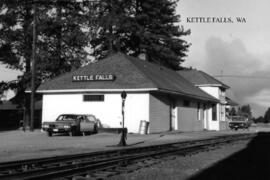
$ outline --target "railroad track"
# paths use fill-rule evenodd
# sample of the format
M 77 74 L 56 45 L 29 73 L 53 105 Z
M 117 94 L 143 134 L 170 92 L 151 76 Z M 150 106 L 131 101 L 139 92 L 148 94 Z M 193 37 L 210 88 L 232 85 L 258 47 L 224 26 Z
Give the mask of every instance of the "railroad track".
M 240 134 L 236 135 L 232 135 L 222 136 L 199 140 L 194 140 L 186 142 L 171 143 L 141 147 L 125 148 L 113 150 L 82 154 L 61 156 L 48 158 L 44 158 L 29 160 L 0 163 L 0 180 L 21 179 L 29 180 L 32 179 L 62 179 L 66 180 L 83 179 L 101 179 L 118 174 L 135 171 L 136 170 L 153 164 L 158 163 L 166 158 L 169 158 L 176 154 L 180 154 L 184 155 L 188 153 L 192 153 L 200 151 L 207 150 L 212 147 L 225 143 L 229 143 L 235 141 L 250 139 L 256 136 L 256 134 Z

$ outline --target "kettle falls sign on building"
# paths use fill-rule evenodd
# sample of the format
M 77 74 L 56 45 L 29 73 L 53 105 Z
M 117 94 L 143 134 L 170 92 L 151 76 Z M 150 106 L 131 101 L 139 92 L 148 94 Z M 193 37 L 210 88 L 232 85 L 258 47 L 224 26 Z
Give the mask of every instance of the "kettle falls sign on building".
M 94 75 L 80 75 L 72 76 L 72 81 L 75 82 L 90 81 L 111 81 L 115 80 L 115 75 L 109 74 L 98 74 Z

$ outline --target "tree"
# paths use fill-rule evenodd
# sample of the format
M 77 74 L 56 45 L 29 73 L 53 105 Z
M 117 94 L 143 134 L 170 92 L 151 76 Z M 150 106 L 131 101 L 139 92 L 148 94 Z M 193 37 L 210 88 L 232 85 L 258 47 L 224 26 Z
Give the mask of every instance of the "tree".
M 246 115 L 250 117 L 251 119 L 252 115 L 251 109 L 250 105 L 244 105 L 240 107 L 239 106 L 238 113 L 240 115 Z
M 39 9 L 39 17 L 42 21 L 39 22 L 38 34 L 39 40 L 37 45 L 39 54 L 38 59 L 39 65 L 38 69 L 40 74 L 43 79 L 52 78 L 66 72 L 79 67 L 87 61 L 88 61 L 87 57 L 88 53 L 86 52 L 85 48 L 88 44 L 88 38 L 87 33 L 82 29 L 86 26 L 87 20 L 85 14 L 85 5 L 74 1 L 62 1 L 58 0 L 56 3 L 42 6 Z
M 137 57 L 141 54 L 145 54 L 148 61 L 154 62 L 168 67 L 174 69 L 180 69 L 180 66 L 183 61 L 189 46 L 189 45 L 185 40 L 181 39 L 182 37 L 190 34 L 190 30 L 186 31 L 183 28 L 176 25 L 179 21 L 180 16 L 175 14 L 175 8 L 178 1 L 174 0 L 124 0 L 100 0 L 97 15 L 99 30 L 97 36 L 91 40 L 91 44 L 94 49 L 93 55 L 99 59 L 106 57 L 111 51 L 120 52 Z
M 87 34 L 83 31 L 84 23 L 87 19 L 81 14 L 85 14 L 85 6 L 88 5 L 75 1 L 67 1 L 57 0 L 55 1 L 38 1 L 37 42 L 37 55 L 36 88 L 43 80 L 52 78 L 62 73 L 69 71 L 73 68 L 76 68 L 86 61 L 87 53 L 84 48 L 88 45 Z M 26 109 L 26 114 L 29 114 L 30 101 L 25 92 L 26 88 L 30 86 L 31 71 L 32 39 L 32 32 L 33 16 L 32 1 L 26 0 L 22 1 L 12 0 L 4 0 L 0 2 L 0 61 L 5 64 L 8 68 L 20 70 L 24 72 L 17 85 L 18 92 L 16 98 L 18 102 L 23 102 Z
M 24 75 L 22 81 L 24 82 L 22 92 L 18 91 L 18 94 L 24 94 L 22 101 L 26 100 L 25 102 L 26 110 L 26 114 L 29 115 L 30 111 L 30 99 L 25 96 L 24 91 L 29 84 L 30 73 L 31 67 L 30 68 L 31 60 L 32 38 L 32 27 L 31 29 L 32 17 L 31 6 L 24 4 L 26 3 L 17 4 L 15 0 L 9 1 L 1 1 L 0 4 L 0 61 L 5 64 L 6 64 L 8 68 L 24 71 Z
M 10 90 L 14 90 L 17 89 L 17 82 L 16 80 L 12 80 L 14 81 L 4 82 L 5 81 L 0 82 L 0 105 L 2 102 L 2 98 L 3 98 L 6 96 L 4 95 L 5 91 L 6 91 L 10 89 Z
M 232 107 L 229 111 L 229 115 L 231 116 L 235 116 L 237 113 L 235 107 Z
M 40 79 L 51 78 L 65 72 L 69 71 L 73 68 L 77 68 L 87 61 L 86 57 L 88 54 L 84 48 L 88 45 L 88 38 L 87 33 L 82 29 L 86 26 L 87 18 L 85 15 L 87 4 L 80 3 L 75 1 L 69 1 L 58 0 L 54 1 L 41 1 L 38 5 L 37 39 L 37 48 L 38 74 Z M 17 3 L 20 1 L 13 0 L 9 1 L 1 1 L 0 6 L 0 60 L 10 68 L 25 71 L 24 76 L 29 76 L 31 59 L 32 43 L 32 27 L 33 15 L 32 4 L 26 3 Z M 30 2 L 26 0 L 20 2 Z
M 3 80 L 1 83 L 0 81 L 0 105 L 2 102 L 2 98 L 5 96 L 3 94 L 5 90 L 6 84 Z
M 32 36 L 31 25 L 32 21 L 31 10 L 31 6 L 24 4 L 20 4 L 16 5 L 14 0 L 9 1 L 1 1 L 0 4 L 0 61 L 5 64 L 6 64 L 8 68 L 15 69 L 27 72 L 30 72 L 31 53 L 32 43 Z
M 256 123 L 263 123 L 264 121 L 264 117 L 260 116 L 261 117 L 256 118 L 255 117 L 253 121 Z
M 270 121 L 270 106 L 265 113 L 264 118 L 264 123 L 269 123 Z

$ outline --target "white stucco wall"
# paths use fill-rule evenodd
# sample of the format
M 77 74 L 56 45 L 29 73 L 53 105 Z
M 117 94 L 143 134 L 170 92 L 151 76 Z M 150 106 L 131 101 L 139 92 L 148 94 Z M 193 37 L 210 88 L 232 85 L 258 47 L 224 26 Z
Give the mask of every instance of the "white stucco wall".
M 138 133 L 139 129 L 140 122 L 141 120 L 145 120 L 149 122 L 149 109 L 150 105 L 149 104 L 149 100 L 150 98 L 148 93 L 143 93 L 145 94 L 128 94 L 126 102 L 126 112 L 125 114 L 127 122 L 126 127 L 128 127 L 128 130 L 129 132 Z
M 208 123 L 209 127 L 208 125 L 208 130 L 220 130 L 219 119 L 219 105 L 218 103 L 216 108 L 217 114 L 217 119 L 215 120 L 213 120 L 212 111 L 213 111 L 213 107 L 212 106 L 209 110 L 209 116 L 210 118 L 208 119 L 209 125 Z
M 208 119 L 208 130 L 221 130 L 221 124 L 220 126 L 221 121 L 225 121 L 225 106 L 219 103 L 217 105 L 217 120 L 215 121 L 212 120 L 212 107 L 209 112 L 210 116 Z M 220 88 L 218 87 L 211 86 L 208 86 L 204 87 L 198 87 L 207 93 L 218 99 L 222 102 L 226 101 L 225 100 L 225 91 L 222 95 L 222 92 Z M 223 127 L 222 129 L 224 129 Z
M 43 95 L 43 104 L 42 121 L 54 121 L 58 115 L 65 113 L 86 114 L 92 114 L 101 120 L 102 124 L 106 125 L 110 127 L 121 127 L 122 117 L 121 111 L 122 105 L 122 101 L 120 93 L 105 93 L 103 102 L 83 102 L 83 94 L 51 94 Z M 129 132 L 137 133 L 138 132 L 140 120 L 144 120 L 149 121 L 149 93 L 127 93 L 127 96 L 125 106 L 125 127 L 127 127 Z
M 221 129 L 219 127 L 220 115 L 220 111 L 219 104 L 217 104 L 217 120 L 213 120 L 212 115 L 212 106 L 208 111 L 208 116 L 209 114 L 208 123 L 208 130 L 217 130 Z M 200 87 L 200 89 L 201 89 L 212 96 L 218 99 L 220 99 L 220 96 L 219 87 L 212 87 L 209 86 L 205 87 Z
M 215 87 L 208 86 L 204 87 L 198 87 L 207 93 L 218 99 L 220 98 L 219 93 L 219 87 Z

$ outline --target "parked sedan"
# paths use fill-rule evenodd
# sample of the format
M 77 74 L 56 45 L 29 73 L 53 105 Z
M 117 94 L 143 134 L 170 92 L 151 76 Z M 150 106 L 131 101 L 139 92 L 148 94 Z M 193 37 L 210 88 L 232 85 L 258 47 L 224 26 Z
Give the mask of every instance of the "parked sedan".
M 230 129 L 234 130 L 243 129 L 248 129 L 250 126 L 250 122 L 247 120 L 249 119 L 243 116 L 233 116 L 231 122 L 230 120 L 229 125 Z
M 98 120 L 93 115 L 73 114 L 62 114 L 58 116 L 58 117 L 55 121 L 51 122 L 44 122 L 42 125 L 42 129 L 47 132 L 48 136 L 52 136 L 53 134 L 62 133 L 66 133 L 72 136 L 83 134 L 83 135 L 93 133 L 97 133 L 97 128 L 98 128 L 97 124 Z

